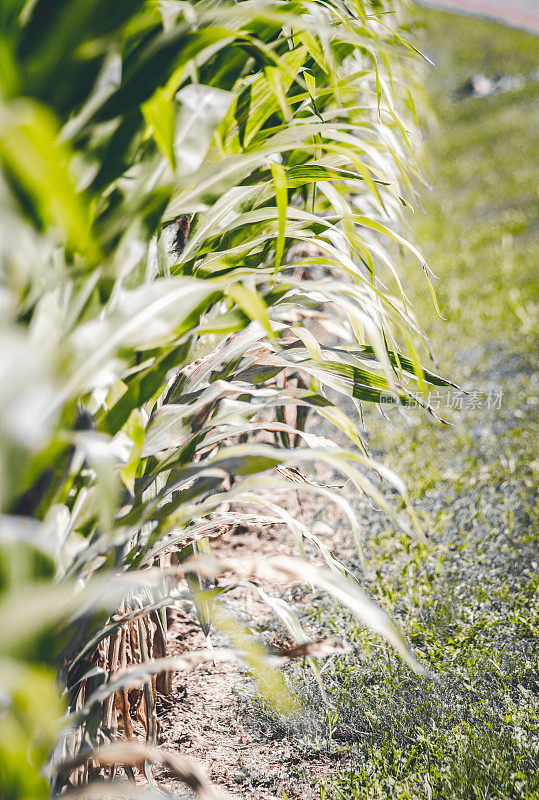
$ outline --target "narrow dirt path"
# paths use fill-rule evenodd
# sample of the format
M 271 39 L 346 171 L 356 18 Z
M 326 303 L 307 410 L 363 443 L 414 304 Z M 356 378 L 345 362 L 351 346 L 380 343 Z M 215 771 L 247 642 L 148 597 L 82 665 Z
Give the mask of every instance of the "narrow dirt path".
M 208 661 L 189 673 L 174 675 L 172 696 L 161 699 L 159 718 L 162 732 L 161 744 L 164 748 L 188 756 L 204 766 L 209 776 L 231 800 L 248 797 L 254 800 L 283 800 L 283 790 L 289 800 L 310 798 L 310 782 L 330 780 L 341 758 L 322 749 L 309 761 L 309 775 L 302 779 L 295 770 L 302 759 L 298 754 L 298 744 L 293 730 L 276 728 L 272 719 L 268 724 L 266 735 L 262 735 L 247 712 L 246 700 L 253 686 L 236 663 L 215 663 Z M 261 557 L 278 554 L 297 555 L 293 539 L 287 526 L 270 525 L 236 533 L 233 529 L 212 542 L 212 552 L 218 557 L 251 557 L 254 551 Z M 291 643 L 282 624 L 252 591 L 236 589 L 221 602 L 239 619 L 248 618 L 249 624 L 256 632 L 264 630 L 261 640 L 266 647 L 278 647 Z M 169 632 L 168 653 L 174 655 L 208 646 L 189 609 L 188 614 L 174 610 L 174 621 Z M 327 509 L 321 510 L 316 500 L 308 496 L 299 500 L 297 491 L 272 492 L 271 499 L 286 508 L 291 515 L 317 529 L 316 517 L 328 518 Z M 332 519 L 333 528 L 318 522 L 318 529 L 328 547 L 342 558 L 353 559 L 356 550 L 351 537 L 343 534 L 343 520 L 337 516 Z M 162 785 L 179 797 L 183 785 L 171 775 L 162 770 L 156 774 Z M 288 589 L 283 587 L 283 595 L 292 603 L 305 593 L 302 588 Z M 309 561 L 323 565 L 322 559 L 306 545 Z M 213 645 L 226 644 L 214 630 L 211 635 Z M 273 597 L 279 593 L 275 587 L 265 587 Z M 358 508 L 366 511 L 367 505 L 360 500 Z M 302 614 L 303 603 L 297 606 L 296 612 Z M 308 620 L 304 628 L 312 634 Z

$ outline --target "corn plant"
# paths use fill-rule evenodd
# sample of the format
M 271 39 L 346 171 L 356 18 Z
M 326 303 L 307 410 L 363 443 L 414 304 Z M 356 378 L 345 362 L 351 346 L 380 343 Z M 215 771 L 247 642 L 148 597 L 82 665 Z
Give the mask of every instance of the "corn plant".
M 360 432 L 362 403 L 420 404 L 430 414 L 425 386 L 449 383 L 419 363 L 417 343 L 426 343 L 399 278 L 398 251 L 410 250 L 430 283 L 428 266 L 404 235 L 403 211 L 413 200 L 419 174 L 416 162 L 417 112 L 414 103 L 418 53 L 406 40 L 404 4 L 393 2 L 274 0 L 231 2 L 25 2 L 13 0 L 0 7 L 1 40 L 0 111 L 2 318 L 0 329 L 0 504 L 0 675 L 1 687 L 0 781 L 5 798 L 45 797 L 47 776 L 54 794 L 120 766 L 128 777 L 138 765 L 153 786 L 151 763 L 165 759 L 202 797 L 218 796 L 196 766 L 158 753 L 155 692 L 169 690 L 171 669 L 187 669 L 209 657 L 209 650 L 166 659 L 166 608 L 184 596 L 193 597 L 202 629 L 220 628 L 261 682 L 261 690 L 278 708 L 294 705 L 275 664 L 240 623 L 226 614 L 212 580 L 223 573 L 246 584 L 304 581 L 328 591 L 392 644 L 413 669 L 424 672 L 393 622 L 377 607 L 319 537 L 269 498 L 273 488 L 298 487 L 342 508 L 361 553 L 361 534 L 351 508 L 335 489 L 306 477 L 308 464 L 326 463 L 410 531 L 422 535 L 401 480 L 373 460 Z M 214 559 L 209 544 L 239 523 L 246 525 L 286 523 L 300 550 L 303 538 L 316 543 L 327 565 L 324 570 L 299 558 Z M 317 659 L 343 645 L 308 641 L 292 612 L 261 591 L 297 643 L 280 657 L 307 656 L 317 675 Z M 346 449 L 308 430 L 307 419 L 316 415 L 350 441 Z M 409 509 L 406 519 L 388 504 L 373 475 L 396 486 Z M 136 717 L 145 727 L 148 744 L 114 741 L 133 737 Z M 344 413 L 337 397 L 350 397 L 357 416 Z M 213 649 L 213 659 L 231 658 L 230 649 Z

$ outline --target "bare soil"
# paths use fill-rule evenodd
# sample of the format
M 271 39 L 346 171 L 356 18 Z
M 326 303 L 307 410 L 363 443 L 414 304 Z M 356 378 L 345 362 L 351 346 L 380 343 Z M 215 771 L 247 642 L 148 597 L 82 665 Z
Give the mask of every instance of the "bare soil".
M 188 673 L 174 673 L 172 695 L 160 698 L 159 713 L 162 747 L 192 758 L 204 766 L 210 778 L 230 800 L 248 797 L 254 800 L 281 800 L 286 796 L 290 800 L 314 798 L 311 787 L 316 780 L 323 780 L 336 770 L 336 759 L 344 764 L 342 754 L 313 751 L 307 762 L 292 738 L 268 729 L 268 737 L 260 738 L 249 723 L 238 697 L 238 689 L 243 694 L 249 679 L 235 662 L 206 662 Z M 262 557 L 278 554 L 298 555 L 290 533 L 285 526 L 270 525 L 258 528 L 231 530 L 217 540 L 212 540 L 212 553 L 217 557 L 251 557 L 255 552 Z M 281 626 L 272 621 L 272 612 L 251 592 L 241 589 L 230 593 L 228 602 L 238 614 L 248 616 L 251 626 L 268 629 L 263 640 L 266 646 L 281 647 L 291 643 Z M 169 633 L 168 654 L 173 655 L 208 647 L 205 636 L 191 614 L 175 609 Z M 327 520 L 327 506 L 322 510 L 316 497 L 299 497 L 292 486 L 289 493 L 280 490 L 272 494 L 272 500 L 285 506 L 290 514 L 310 525 L 323 512 Z M 324 542 L 333 550 L 338 543 L 340 556 L 353 556 L 355 549 L 354 541 L 344 542 L 338 511 L 333 511 L 334 523 L 331 527 L 314 522 L 315 530 L 323 531 Z M 179 797 L 185 797 L 183 783 L 162 771 L 156 775 L 161 786 Z M 311 561 L 322 564 L 322 557 L 314 550 L 308 554 Z M 275 594 L 275 587 L 265 586 L 266 591 Z

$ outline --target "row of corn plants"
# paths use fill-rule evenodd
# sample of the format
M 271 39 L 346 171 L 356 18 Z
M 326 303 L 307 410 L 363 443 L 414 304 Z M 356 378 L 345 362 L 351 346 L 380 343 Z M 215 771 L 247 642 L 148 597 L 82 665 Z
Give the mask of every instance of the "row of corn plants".
M 227 615 L 214 579 L 226 574 L 225 587 L 304 582 L 328 591 L 391 643 L 412 668 L 422 670 L 400 632 L 316 535 L 271 499 L 271 489 L 291 486 L 342 508 L 360 550 L 362 536 L 351 508 L 336 490 L 306 476 L 311 464 L 326 463 L 405 527 L 421 535 L 412 511 L 401 517 L 379 489 L 379 478 L 394 485 L 408 506 L 405 488 L 398 478 L 372 460 L 360 432 L 363 403 L 420 403 L 429 413 L 425 386 L 447 382 L 419 364 L 417 349 L 425 343 L 398 275 L 398 252 L 411 249 L 429 282 L 428 267 L 404 235 L 403 211 L 414 198 L 417 113 L 414 103 L 418 54 L 405 38 L 406 7 L 395 0 L 245 0 L 241 2 L 102 0 L 84 3 L 10 0 L 0 6 L 0 276 L 0 786 L 4 800 L 58 795 L 95 796 L 94 778 L 108 778 L 107 796 L 128 791 L 122 781 L 142 772 L 156 791 L 152 764 L 164 761 L 203 797 L 218 796 L 195 764 L 157 750 L 156 691 L 170 691 L 170 672 L 236 653 L 259 678 L 262 693 L 280 709 L 294 707 L 283 678 L 244 624 Z M 269 521 L 287 525 L 301 555 L 303 538 L 315 542 L 327 564 L 324 569 L 299 558 L 214 559 L 211 537 Z M 213 625 L 227 635 L 232 646 L 166 659 L 167 606 L 191 597 L 206 634 Z M 307 639 L 294 615 L 276 603 L 289 634 L 318 675 L 316 657 L 332 650 Z M 317 416 L 325 421 L 326 437 L 309 432 L 306 420 Z M 357 415 L 345 414 L 336 397 L 351 397 Z M 331 428 L 349 438 L 347 450 L 333 444 Z M 129 797 L 143 791 L 132 782 Z

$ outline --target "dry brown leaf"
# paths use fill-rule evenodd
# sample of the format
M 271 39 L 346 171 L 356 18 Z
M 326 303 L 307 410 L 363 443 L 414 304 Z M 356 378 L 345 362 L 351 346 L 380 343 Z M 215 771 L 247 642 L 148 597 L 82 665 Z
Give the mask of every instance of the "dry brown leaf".
M 163 765 L 178 777 L 203 800 L 225 800 L 225 795 L 211 783 L 204 770 L 198 763 L 179 755 L 167 752 L 147 743 L 137 742 L 118 742 L 97 749 L 91 752 L 85 752 L 61 765 L 62 771 L 65 774 L 82 765 L 90 758 L 99 768 L 128 764 L 143 771 L 145 761 Z M 127 783 L 124 788 L 113 790 L 104 783 L 86 785 L 77 791 L 66 794 L 64 798 L 116 797 L 125 796 L 130 787 Z
M 278 648 L 271 651 L 271 655 L 279 659 L 285 660 L 307 656 L 322 658 L 337 654 L 344 654 L 351 651 L 351 645 L 345 641 L 332 636 L 322 640 L 305 642 L 292 645 L 288 647 Z

